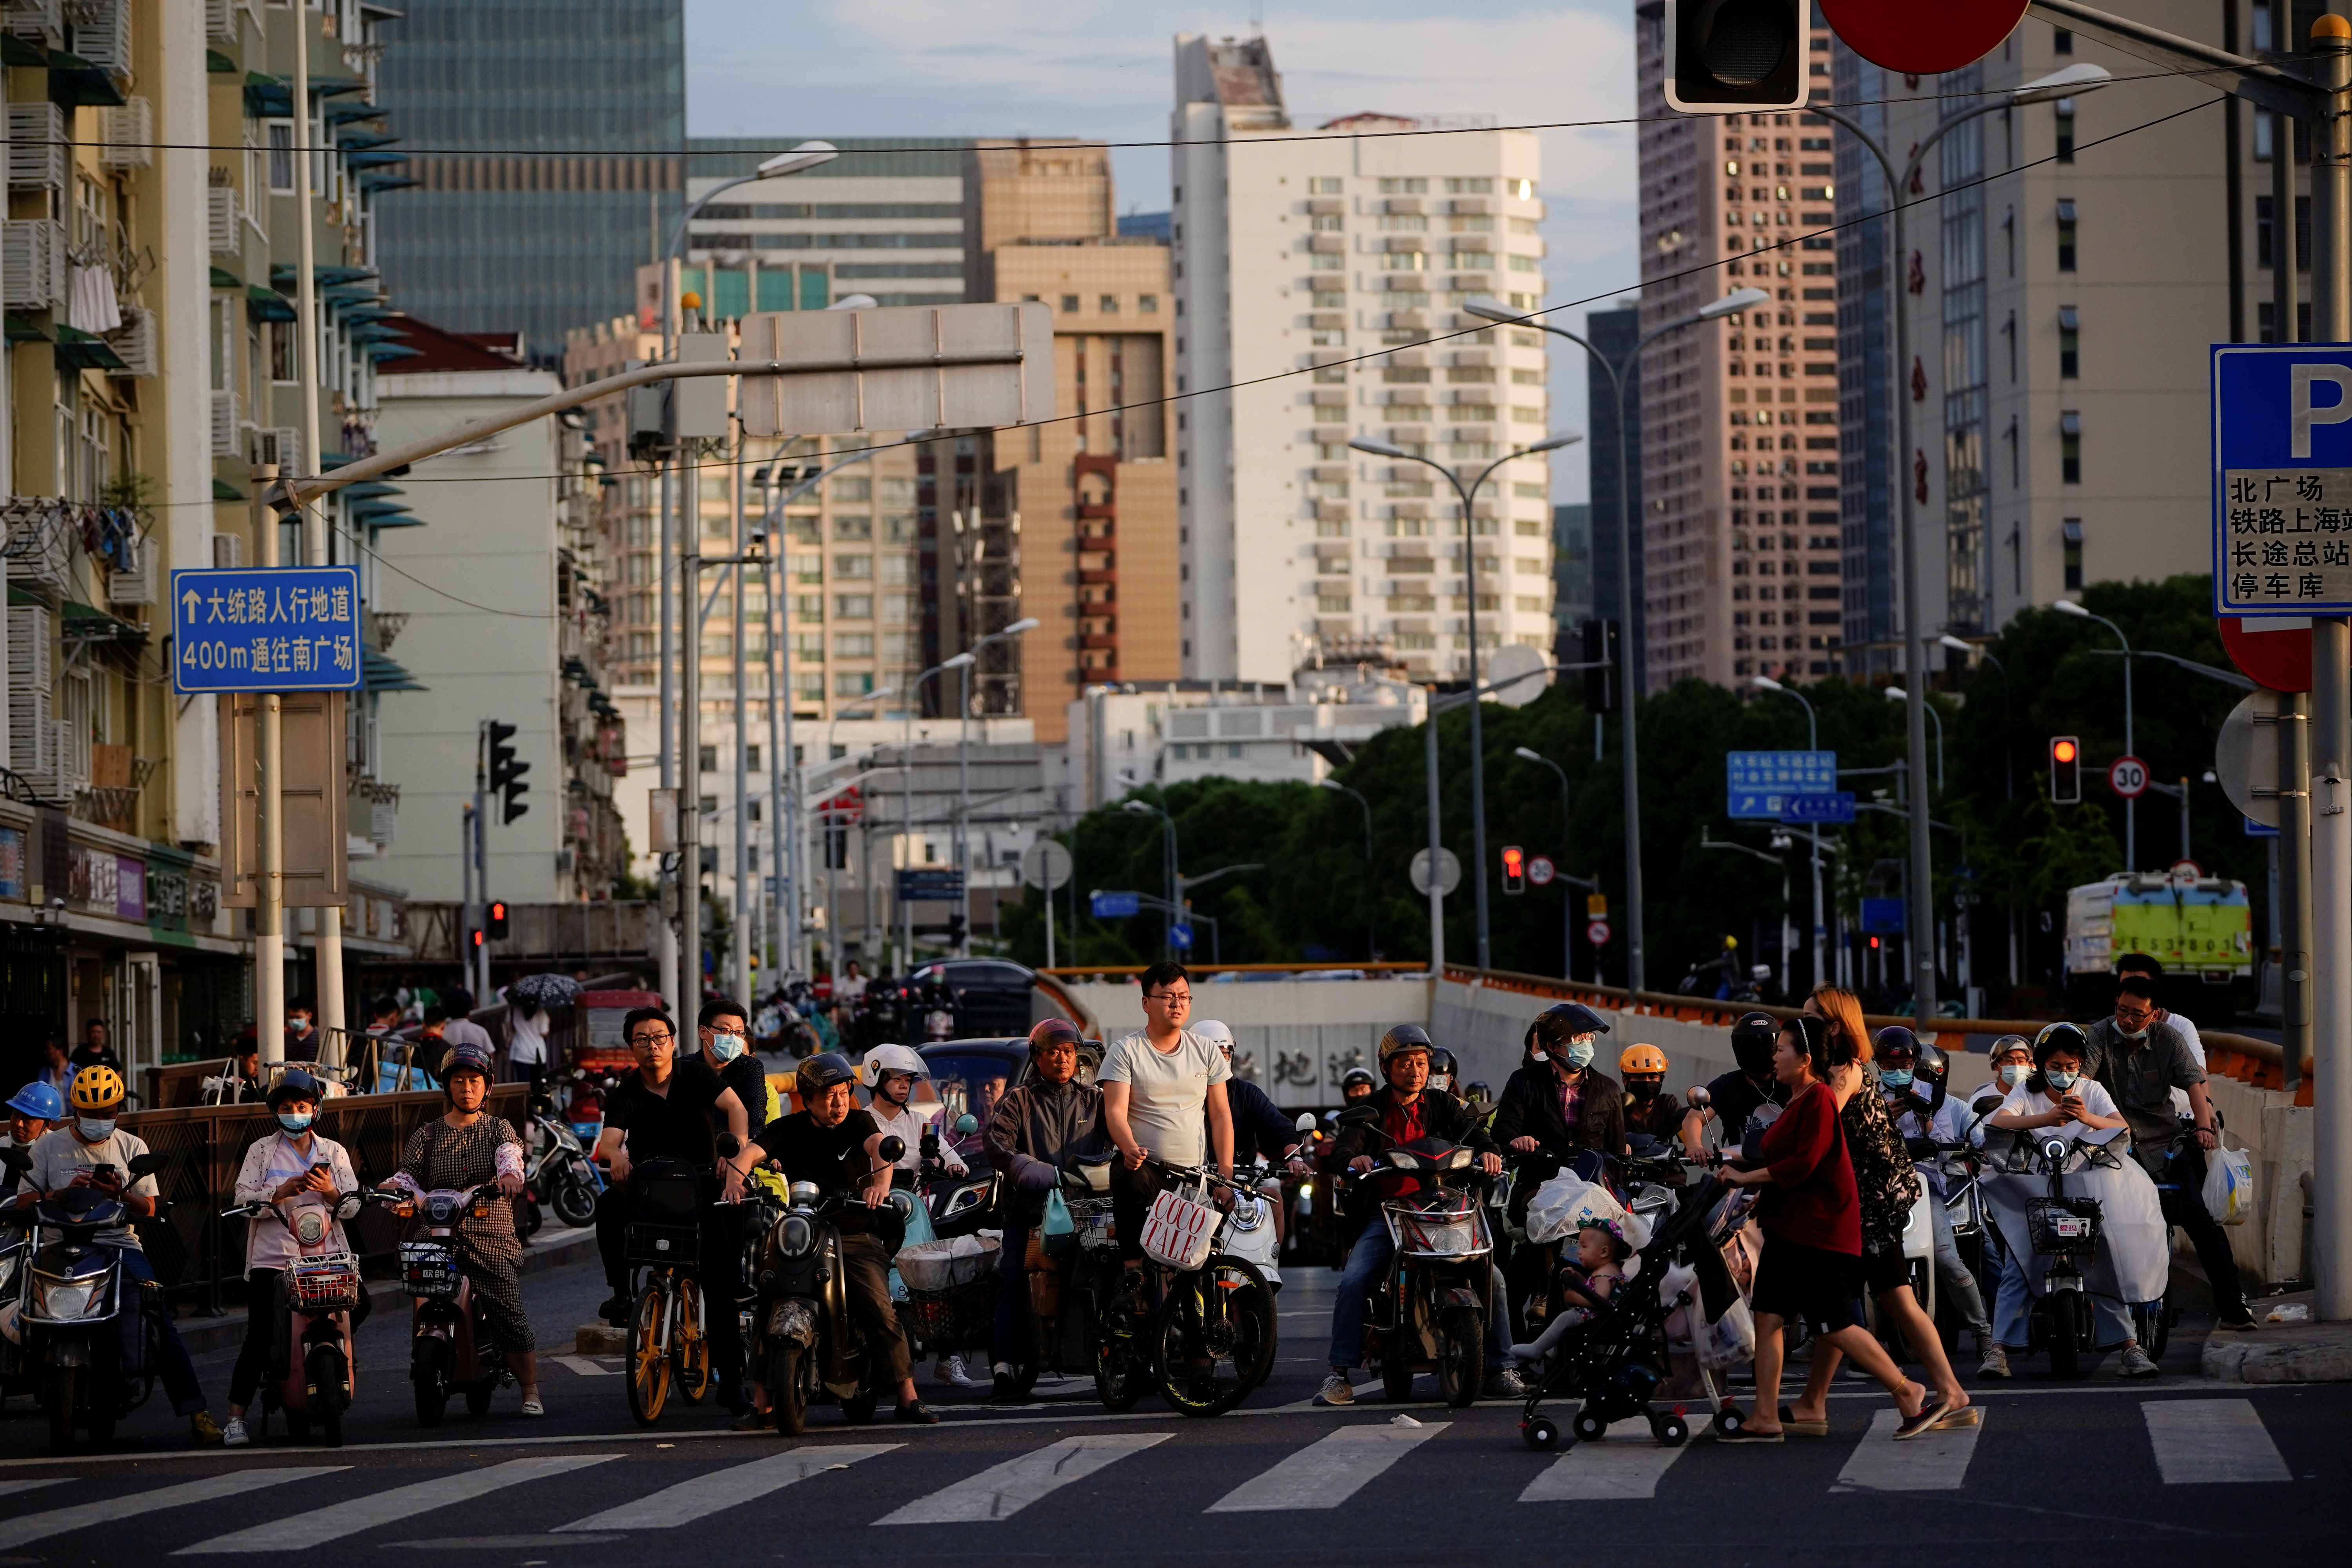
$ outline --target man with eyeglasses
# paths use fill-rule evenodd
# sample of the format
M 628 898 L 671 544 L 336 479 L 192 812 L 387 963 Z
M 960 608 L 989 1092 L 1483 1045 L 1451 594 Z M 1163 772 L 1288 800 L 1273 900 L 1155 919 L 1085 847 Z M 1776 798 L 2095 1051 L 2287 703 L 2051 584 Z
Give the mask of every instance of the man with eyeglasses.
M 598 1200 L 596 1222 L 598 1247 L 612 1295 L 599 1311 L 607 1323 L 625 1325 L 631 1308 L 625 1244 L 634 1195 L 630 1179 L 633 1167 L 658 1159 L 676 1159 L 705 1173 L 701 1252 L 714 1266 L 705 1291 L 713 1300 L 729 1300 L 740 1237 L 732 1222 L 709 1206 L 715 1201 L 736 1202 L 741 1195 L 741 1176 L 732 1164 L 719 1163 L 714 1129 L 719 1118 L 740 1146 L 750 1136 L 745 1105 L 698 1052 L 677 1057 L 676 1026 L 660 1007 L 639 1007 L 625 1015 L 624 1036 L 638 1065 L 604 1097 L 604 1125 L 593 1155 L 610 1167 L 611 1184 Z M 739 1413 L 749 1406 L 741 1395 L 742 1346 L 737 1313 L 728 1310 L 707 1314 L 715 1371 L 723 1401 Z
M 1217 1045 L 1183 1027 L 1192 1001 L 1189 976 L 1181 965 L 1163 960 L 1142 972 L 1139 988 L 1147 1026 L 1111 1044 L 1096 1076 L 1102 1091 L 1104 1128 L 1123 1157 L 1113 1166 L 1114 1224 L 1130 1289 L 1139 1283 L 1144 1258 L 1139 1238 L 1148 1209 L 1162 1183 L 1144 1163 L 1147 1154 L 1175 1166 L 1198 1167 L 1213 1155 L 1216 1173 L 1230 1180 L 1233 1172 L 1234 1128 L 1225 1086 L 1232 1073 Z
M 2157 984 L 2143 974 L 2126 973 L 2120 980 L 2113 1015 L 2088 1027 L 2084 1073 L 2105 1087 L 2129 1128 L 2135 1154 L 2157 1183 L 2164 1219 L 2186 1229 L 2210 1284 L 2219 1328 L 2242 1332 L 2255 1329 L 2227 1236 L 2203 1203 L 2206 1153 L 2219 1146 L 2218 1124 L 2206 1085 L 2207 1075 L 2179 1027 L 2159 1016 Z M 2185 1130 L 2171 1098 L 2176 1088 L 2187 1091 L 2191 1126 Z

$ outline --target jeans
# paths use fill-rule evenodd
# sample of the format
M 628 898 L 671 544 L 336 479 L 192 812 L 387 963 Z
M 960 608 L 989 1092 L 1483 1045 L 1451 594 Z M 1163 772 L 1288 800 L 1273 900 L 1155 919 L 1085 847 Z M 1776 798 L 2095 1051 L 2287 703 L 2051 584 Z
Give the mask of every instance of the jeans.
M 120 1327 L 122 1363 L 126 1367 L 141 1364 L 145 1359 L 140 1341 L 146 1321 L 152 1321 L 159 1365 L 154 1369 L 164 1385 L 176 1415 L 192 1415 L 208 1407 L 191 1359 L 166 1305 L 158 1295 L 150 1304 L 146 1291 L 139 1287 L 155 1283 L 155 1276 L 144 1251 L 128 1247 L 120 1252 L 123 1280 L 123 1309 L 116 1319 Z
M 1334 1307 L 1328 1365 L 1349 1370 L 1362 1363 L 1370 1291 L 1394 1260 L 1394 1245 L 1386 1224 L 1375 1214 L 1356 1241 L 1343 1269 Z M 1487 1313 L 1486 1370 L 1490 1373 L 1508 1367 L 1510 1338 L 1506 1301 L 1506 1287 L 1499 1271 L 1490 1268 L 1492 1310 Z
M 1979 1284 L 1959 1256 L 1948 1213 L 1939 1196 L 1931 1192 L 1929 1205 L 1934 1227 L 1934 1254 L 1939 1289 L 1951 1297 L 1958 1310 L 1964 1326 L 1975 1335 L 1980 1347 L 1988 1342 L 1990 1331 Z

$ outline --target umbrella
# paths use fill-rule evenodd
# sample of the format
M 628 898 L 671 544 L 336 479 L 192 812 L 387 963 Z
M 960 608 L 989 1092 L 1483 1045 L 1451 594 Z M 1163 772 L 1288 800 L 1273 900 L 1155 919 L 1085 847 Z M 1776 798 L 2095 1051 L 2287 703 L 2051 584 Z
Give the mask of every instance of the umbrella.
M 576 980 L 560 973 L 545 973 L 522 977 L 507 987 L 506 995 L 509 1003 L 521 1004 L 534 1010 L 568 1005 L 575 1002 L 583 988 Z

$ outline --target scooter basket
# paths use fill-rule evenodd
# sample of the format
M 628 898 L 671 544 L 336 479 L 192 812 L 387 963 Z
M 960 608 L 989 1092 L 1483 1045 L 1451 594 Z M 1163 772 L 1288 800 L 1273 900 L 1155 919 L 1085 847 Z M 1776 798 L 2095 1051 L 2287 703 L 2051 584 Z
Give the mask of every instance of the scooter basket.
M 945 1347 L 984 1342 L 992 1332 L 999 1279 L 994 1273 L 940 1290 L 918 1289 L 909 1285 L 906 1300 L 897 1306 L 908 1334 L 928 1347 Z
M 635 1222 L 627 1226 L 625 1258 L 628 1264 L 691 1268 L 698 1263 L 700 1234 L 698 1226 L 661 1225 Z
M 2098 1237 L 2102 1208 L 2097 1199 L 2083 1196 L 2030 1198 L 2025 1205 L 2029 1237 L 2033 1252 L 2041 1256 L 2063 1256 L 2091 1251 Z
M 399 1248 L 404 1289 L 413 1297 L 445 1299 L 456 1296 L 460 1278 L 455 1248 L 446 1242 L 428 1240 L 402 1243 Z
M 352 1310 L 359 1304 L 360 1282 L 357 1260 L 352 1254 L 346 1252 L 299 1258 L 286 1272 L 289 1300 L 295 1310 L 309 1314 Z

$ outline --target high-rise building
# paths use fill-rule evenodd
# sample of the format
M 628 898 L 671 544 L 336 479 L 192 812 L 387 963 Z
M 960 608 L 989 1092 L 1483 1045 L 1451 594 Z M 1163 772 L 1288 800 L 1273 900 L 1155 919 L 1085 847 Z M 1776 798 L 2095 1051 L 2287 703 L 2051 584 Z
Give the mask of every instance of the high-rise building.
M 417 187 L 384 213 L 379 245 L 387 274 L 399 279 L 402 302 L 430 321 L 457 331 L 521 331 L 528 354 L 559 354 L 567 332 L 611 319 L 630 288 L 635 266 L 663 253 L 678 214 L 679 154 L 685 145 L 684 0 L 417 0 L 401 6 L 382 70 L 382 104 L 398 113 L 404 137 L 415 148 L 405 167 Z
M 1363 457 L 1347 444 L 1368 436 L 1474 477 L 1494 459 L 1542 439 L 1548 425 L 1543 333 L 1493 325 L 1461 310 L 1483 296 L 1533 310 L 1544 299 L 1538 142 L 1532 132 L 1492 129 L 1491 118 L 1359 115 L 1309 128 L 1292 121 L 1265 39 L 1176 39 L 1171 226 L 1177 368 L 1181 645 L 1187 676 L 1280 683 L 1318 656 L 1391 655 L 1423 679 L 1467 673 L 1472 617 L 1484 649 L 1518 642 L 1549 648 L 1553 637 L 1548 467 L 1540 457 L 1507 464 L 1476 499 L 1467 540 L 1450 484 L 1422 463 Z
M 1895 413 L 1887 265 L 1890 238 L 1885 221 L 1862 221 L 1888 210 L 1888 179 L 1880 163 L 1849 134 L 1833 134 L 1837 230 L 1841 456 L 1840 532 L 1843 561 L 1843 672 L 1857 679 L 1899 671 L 1905 662 L 1898 634 L 1899 588 L 1891 456 Z M 1889 75 L 1839 43 L 1832 47 L 1834 94 L 1882 144 L 1889 135 L 1884 89 Z
M 1567 650 L 1580 647 L 1580 623 L 1595 615 L 1591 549 L 1592 538 L 1592 509 L 1590 503 L 1566 503 L 1552 508 L 1552 539 L 1554 557 L 1555 655 L 1564 663 L 1575 659 Z
M 1591 354 L 1586 354 L 1589 438 L 1587 457 L 1592 523 L 1591 530 L 1592 615 L 1605 620 L 1623 621 L 1622 526 L 1636 559 L 1641 555 L 1644 510 L 1641 480 L 1642 437 L 1639 379 L 1632 377 L 1622 406 L 1624 427 L 1622 438 L 1618 428 L 1621 410 L 1615 384 Z M 1585 321 L 1585 337 L 1612 365 L 1622 365 L 1640 340 L 1639 301 L 1621 301 L 1617 309 L 1589 311 Z M 1645 595 L 1636 589 L 1631 627 L 1621 627 L 1621 647 L 1630 656 L 1634 689 L 1646 689 Z M 1629 484 L 1628 510 L 1620 520 L 1619 485 Z M 1629 474 L 1618 463 L 1621 451 L 1627 455 Z
M 1641 362 L 1646 687 L 1654 690 L 1694 677 L 1726 684 L 1757 674 L 1813 677 L 1830 674 L 1842 637 L 1836 302 L 1832 126 L 1804 111 L 1698 116 L 1669 114 L 1662 96 L 1662 6 L 1651 3 L 1639 12 L 1643 332 L 1686 319 L 1707 301 L 1748 285 L 1768 290 L 1769 305 L 1666 335 Z M 1825 79 L 1830 42 L 1825 31 L 1814 39 Z
M 2047 604 L 2101 579 L 2151 579 L 2210 570 L 2207 346 L 2231 332 L 2233 269 L 2242 326 L 2248 294 L 2265 291 L 2231 255 L 2231 236 L 2262 243 L 2255 196 L 2269 184 L 2263 122 L 2234 182 L 2220 113 L 2175 114 L 2209 101 L 2208 90 L 2182 78 L 2146 79 L 2146 64 L 2035 20 L 2023 23 L 1999 49 L 1966 69 L 1917 82 L 1856 62 L 1850 70 L 1855 98 L 1883 100 L 1886 144 L 1900 155 L 1949 117 L 2071 64 L 2093 61 L 2126 79 L 2103 91 L 1982 114 L 1948 131 L 1926 160 L 1901 258 L 1910 353 L 1895 369 L 1914 420 L 1907 470 L 1920 552 L 1921 636 L 1990 637 L 2023 607 Z M 2134 12 L 2137 20 L 2211 44 L 2225 41 L 2221 11 L 2168 0 Z M 1872 604 L 1874 620 L 1899 621 Z

